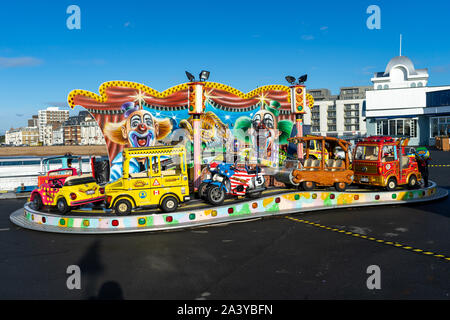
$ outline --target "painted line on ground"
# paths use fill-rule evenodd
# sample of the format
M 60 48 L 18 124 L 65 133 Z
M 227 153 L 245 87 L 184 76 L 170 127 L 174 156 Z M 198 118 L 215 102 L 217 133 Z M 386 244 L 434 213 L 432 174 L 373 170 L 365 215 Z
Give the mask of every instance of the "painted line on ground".
M 330 231 L 352 236 L 356 238 L 360 238 L 391 246 L 399 248 L 416 253 L 437 258 L 445 261 L 450 262 L 450 257 L 448 256 L 421 249 L 406 245 L 393 241 L 387 241 L 382 239 L 378 239 L 374 237 L 364 235 L 354 232 L 348 231 L 344 229 L 335 228 L 323 225 L 310 221 L 303 219 L 299 219 L 288 216 L 283 217 L 292 221 L 298 222 L 320 228 Z
M 450 167 L 450 165 L 429 165 L 429 167 Z

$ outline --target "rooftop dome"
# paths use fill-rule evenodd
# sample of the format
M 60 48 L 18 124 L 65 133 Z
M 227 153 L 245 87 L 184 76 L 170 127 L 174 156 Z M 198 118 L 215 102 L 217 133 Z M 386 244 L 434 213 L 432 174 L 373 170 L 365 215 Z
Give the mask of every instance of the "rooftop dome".
M 417 73 L 412 62 L 408 57 L 404 56 L 396 56 L 390 60 L 385 70 L 384 75 L 385 76 L 389 75 L 391 69 L 398 65 L 402 65 L 407 68 L 409 76 L 410 75 L 417 75 Z

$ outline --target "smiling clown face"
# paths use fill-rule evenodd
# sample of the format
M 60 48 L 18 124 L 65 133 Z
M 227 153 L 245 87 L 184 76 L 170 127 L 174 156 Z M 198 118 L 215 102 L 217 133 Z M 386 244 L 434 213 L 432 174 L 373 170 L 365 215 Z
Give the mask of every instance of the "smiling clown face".
M 126 123 L 122 127 L 122 132 L 123 138 L 128 140 L 129 147 L 143 147 L 154 146 L 156 142 L 156 138 L 158 130 L 158 124 L 153 117 L 148 111 L 142 110 L 137 110 L 130 114 L 127 119 Z

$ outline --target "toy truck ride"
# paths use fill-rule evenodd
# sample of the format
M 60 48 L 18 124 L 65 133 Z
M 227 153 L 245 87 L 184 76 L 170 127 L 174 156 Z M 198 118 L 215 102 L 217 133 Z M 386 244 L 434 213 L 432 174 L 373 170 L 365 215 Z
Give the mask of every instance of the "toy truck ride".
M 417 162 L 413 155 L 409 157 L 405 152 L 405 148 L 409 142 L 409 138 L 399 138 L 395 139 L 388 136 L 372 136 L 357 143 L 354 153 L 353 162 L 353 169 L 355 173 L 354 183 L 364 185 L 370 185 L 383 187 L 390 191 L 394 190 L 397 186 L 406 185 L 410 188 L 415 188 L 418 184 L 421 178 Z
M 72 209 L 89 203 L 93 203 L 98 205 L 104 202 L 104 195 L 105 191 L 103 187 L 99 186 L 93 176 L 89 174 L 82 174 L 73 168 L 52 170 L 48 172 L 38 188 L 32 191 L 30 199 L 34 206 L 34 209 L 39 210 L 44 206 L 52 207 L 56 207 L 60 213 L 65 214 Z
M 117 215 L 129 215 L 134 207 L 158 207 L 164 212 L 172 212 L 176 210 L 180 203 L 190 200 L 189 191 L 189 183 L 186 159 L 186 151 L 184 146 L 157 146 L 153 147 L 125 148 L 122 153 L 123 157 L 123 176 L 116 181 L 108 183 L 105 187 L 106 199 L 106 204 L 107 208 L 112 208 Z M 140 172 L 130 173 L 130 166 L 141 168 Z

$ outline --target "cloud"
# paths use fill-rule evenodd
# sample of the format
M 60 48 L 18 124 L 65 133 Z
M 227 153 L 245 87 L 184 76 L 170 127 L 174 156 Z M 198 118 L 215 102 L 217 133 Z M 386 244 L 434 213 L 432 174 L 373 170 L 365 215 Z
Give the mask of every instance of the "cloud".
M 35 66 L 40 65 L 44 62 L 42 60 L 37 58 L 31 57 L 0 57 L 0 68 L 9 68 L 20 67 Z
M 16 116 L 18 117 L 22 117 L 25 115 L 23 114 L 16 113 Z
M 302 34 L 301 39 L 307 41 L 313 40 L 315 39 L 313 35 L 303 35 Z
M 126 27 L 130 26 L 130 22 L 128 21 L 124 23 L 124 27 Z
M 320 27 L 320 30 L 323 31 L 328 30 L 328 26 L 324 26 Z

